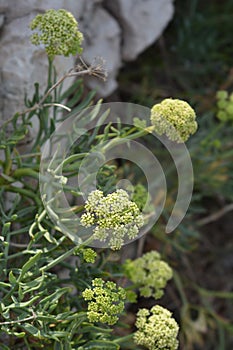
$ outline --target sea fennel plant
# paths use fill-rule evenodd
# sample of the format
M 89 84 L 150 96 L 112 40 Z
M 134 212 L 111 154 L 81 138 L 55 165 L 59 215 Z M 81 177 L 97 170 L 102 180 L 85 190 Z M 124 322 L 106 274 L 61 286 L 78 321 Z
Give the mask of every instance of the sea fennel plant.
M 3 350 L 20 349 L 63 349 L 67 350 L 106 349 L 139 349 L 141 344 L 149 349 L 177 349 L 178 326 L 168 310 L 156 305 L 150 311 L 138 310 L 136 325 L 138 329 L 135 334 L 132 329 L 127 335 L 114 333 L 113 325 L 124 328 L 125 303 L 136 299 L 137 287 L 144 297 L 160 298 L 168 280 L 172 277 L 172 271 L 166 262 L 161 260 L 159 252 L 151 252 L 134 261 L 130 260 L 123 264 L 113 261 L 111 250 L 119 250 L 124 243 L 125 236 L 130 240 L 138 238 L 142 227 L 147 223 L 150 216 L 150 198 L 144 185 L 136 177 L 135 193 L 131 195 L 126 190 L 117 188 L 117 178 L 122 172 L 124 167 L 117 163 L 103 164 L 98 173 L 98 189 L 90 191 L 84 203 L 79 202 L 83 194 L 80 189 L 70 183 L 78 176 L 85 157 L 96 147 L 105 151 L 116 145 L 150 134 L 154 130 L 156 123 L 155 106 L 152 110 L 152 125 L 147 127 L 123 125 L 119 120 L 115 123 L 108 123 L 103 129 L 96 119 L 95 106 L 91 115 L 97 126 L 90 131 L 83 132 L 78 143 L 72 142 L 72 154 L 66 154 L 62 162 L 57 164 L 57 169 L 63 168 L 63 173 L 50 171 L 56 189 L 48 206 L 44 207 L 44 199 L 41 195 L 39 186 L 40 166 L 42 148 L 51 137 L 58 124 L 68 118 L 67 112 L 75 113 L 82 110 L 93 102 L 94 92 L 83 96 L 83 81 L 76 80 L 65 93 L 60 88 L 66 78 L 87 75 L 104 78 L 106 73 L 100 63 L 87 66 L 80 57 L 80 63 L 58 80 L 52 63 L 55 55 L 81 54 L 82 35 L 72 14 L 64 10 L 49 10 L 39 15 L 31 23 L 31 29 L 36 30 L 32 37 L 32 43 L 44 45 L 49 60 L 48 77 L 48 86 L 43 94 L 40 90 L 39 84 L 35 83 L 35 93 L 31 99 L 26 99 L 26 107 L 24 111 L 17 113 L 1 126 L 0 147 L 3 153 L 0 163 L 0 220 L 1 224 L 0 245 L 0 345 Z M 61 207 L 63 215 L 67 215 L 71 211 L 79 215 L 73 225 L 93 230 L 93 236 L 82 239 L 79 244 L 74 244 L 63 228 L 68 220 L 68 216 L 60 220 L 59 216 L 51 210 L 50 204 L 56 202 L 61 191 L 76 197 L 69 209 Z M 187 110 L 190 117 L 187 123 L 185 117 L 178 129 L 184 140 L 196 130 L 193 111 L 186 103 L 177 102 L 179 108 Z M 33 118 L 38 118 L 39 126 L 36 136 L 24 153 L 19 153 L 19 145 L 23 143 L 30 132 L 30 126 Z M 93 249 L 89 247 L 96 240 L 108 242 L 110 249 Z M 141 211 L 148 196 L 148 205 L 144 215 Z M 128 279 L 134 283 L 126 287 L 121 281 Z M 42 176 L 40 180 L 49 183 L 49 179 Z M 50 218 L 57 215 L 57 224 Z

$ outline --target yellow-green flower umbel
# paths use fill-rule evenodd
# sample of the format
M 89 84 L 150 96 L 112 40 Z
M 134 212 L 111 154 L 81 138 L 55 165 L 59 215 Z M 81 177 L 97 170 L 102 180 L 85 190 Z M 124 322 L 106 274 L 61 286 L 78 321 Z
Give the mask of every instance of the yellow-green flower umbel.
M 134 260 L 127 259 L 125 263 L 124 268 L 127 276 L 139 289 L 141 295 L 145 297 L 153 297 L 157 299 L 163 296 L 163 289 L 166 285 L 168 281 L 172 278 L 172 270 L 166 262 L 162 260 L 160 254 L 156 251 L 152 251 L 147 253 L 146 253 L 141 257 Z
M 167 98 L 160 103 L 154 105 L 151 110 L 151 122 L 154 126 L 156 132 L 160 135 L 164 134 L 171 140 L 180 143 L 187 141 L 190 136 L 196 132 L 197 128 L 196 115 L 194 110 L 187 102 L 182 100 L 176 99 Z
M 170 311 L 158 305 L 151 307 L 151 310 L 144 309 L 140 309 L 137 314 L 137 319 L 135 324 L 138 329 L 134 335 L 134 340 L 136 344 L 144 346 L 150 350 L 176 350 L 178 347 L 178 342 L 177 338 L 179 327 L 172 315 Z
M 82 52 L 81 44 L 83 40 L 83 35 L 78 29 L 78 24 L 76 20 L 73 15 L 69 12 L 63 9 L 58 10 L 50 9 L 43 14 L 39 14 L 31 21 L 30 26 L 31 29 L 36 31 L 31 37 L 31 42 L 35 45 L 43 44 L 48 55 L 52 60 L 55 55 L 62 55 L 64 56 L 75 55 Z
M 233 119 L 233 93 L 232 93 L 229 95 L 227 91 L 223 90 L 219 90 L 216 95 L 217 101 L 218 112 L 217 113 L 217 118 L 223 122 L 232 121 Z
M 83 291 L 82 295 L 85 300 L 88 301 L 88 307 L 87 316 L 90 322 L 98 322 L 105 323 L 111 325 L 115 324 L 118 320 L 119 316 L 124 310 L 124 300 L 126 299 L 126 295 L 125 291 L 122 287 L 118 287 L 114 282 L 109 281 L 105 282 L 100 278 L 95 278 L 92 282 L 92 288 L 87 288 Z
M 92 191 L 89 195 L 86 202 L 85 207 L 86 212 L 81 217 L 81 224 L 85 227 L 89 227 L 93 226 L 93 238 L 108 243 L 111 249 L 116 250 L 121 248 L 126 238 L 131 239 L 135 239 L 139 233 L 139 229 L 144 225 L 144 219 L 136 203 L 131 201 L 127 192 L 121 189 L 119 189 L 114 192 L 104 196 L 103 192 L 99 190 Z

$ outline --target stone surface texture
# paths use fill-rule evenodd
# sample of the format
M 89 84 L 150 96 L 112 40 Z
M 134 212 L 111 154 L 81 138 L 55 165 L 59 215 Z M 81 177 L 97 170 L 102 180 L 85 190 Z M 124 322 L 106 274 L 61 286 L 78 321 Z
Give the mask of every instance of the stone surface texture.
M 34 82 L 38 81 L 43 90 L 46 85 L 47 58 L 43 50 L 31 44 L 29 38 L 31 34 L 28 26 L 33 17 L 37 14 L 51 8 L 57 9 L 64 8 L 73 13 L 79 23 L 79 29 L 84 33 L 83 56 L 84 60 L 90 64 L 95 57 L 102 57 L 106 62 L 106 67 L 108 71 L 108 78 L 106 82 L 95 79 L 88 79 L 87 83 L 90 88 L 97 88 L 100 96 L 105 97 L 112 93 L 117 88 L 117 74 L 124 61 L 132 61 L 159 37 L 173 16 L 173 0 L 52 0 L 0 0 L 0 67 L 1 71 L 0 78 L 0 120 L 10 118 L 14 112 L 24 109 L 24 97 L 26 92 L 31 98 L 34 87 Z M 56 56 L 55 64 L 60 76 L 73 66 L 75 58 L 71 57 L 67 58 Z M 70 83 L 69 79 L 66 84 Z

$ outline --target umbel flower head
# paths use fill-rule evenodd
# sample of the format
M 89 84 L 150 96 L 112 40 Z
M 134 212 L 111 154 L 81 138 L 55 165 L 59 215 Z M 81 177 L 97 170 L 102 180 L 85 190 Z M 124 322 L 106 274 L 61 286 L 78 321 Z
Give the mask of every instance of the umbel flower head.
M 111 325 L 115 324 L 119 318 L 119 314 L 121 314 L 124 309 L 124 300 L 126 299 L 126 295 L 125 290 L 121 287 L 117 287 L 115 283 L 110 281 L 105 282 L 100 278 L 95 278 L 92 282 L 92 288 L 88 288 L 84 290 L 82 294 L 85 300 L 88 301 L 88 310 L 87 315 L 90 322 L 98 322 L 105 323 Z
M 65 56 L 74 55 L 82 52 L 81 44 L 83 39 L 83 35 L 78 29 L 78 24 L 76 20 L 73 15 L 69 12 L 63 9 L 58 10 L 50 9 L 43 14 L 39 14 L 31 21 L 30 26 L 31 29 L 36 31 L 31 37 L 31 41 L 34 45 L 38 45 L 43 44 L 47 53 L 50 58 L 52 58 L 56 55 L 63 55 Z
M 162 260 L 160 254 L 156 251 L 152 251 L 145 254 L 141 257 L 137 259 L 133 260 L 127 259 L 124 265 L 125 270 L 128 277 L 139 289 L 141 295 L 145 297 L 153 297 L 156 299 L 160 298 L 163 294 L 163 289 L 167 285 L 168 280 L 172 278 L 172 270 L 166 262 Z
M 179 327 L 172 315 L 170 311 L 158 305 L 152 307 L 150 311 L 146 309 L 140 309 L 137 314 L 137 319 L 135 324 L 138 329 L 134 335 L 134 340 L 136 344 L 144 346 L 150 350 L 176 350 L 178 347 L 178 342 L 177 338 Z
M 97 254 L 93 249 L 89 248 L 82 248 L 81 251 L 83 256 L 83 260 L 88 263 L 95 263 L 95 262 L 97 255 Z
M 151 110 L 151 122 L 154 126 L 156 132 L 160 135 L 165 134 L 171 140 L 180 143 L 187 141 L 191 134 L 195 133 L 197 129 L 196 116 L 195 112 L 191 106 L 187 102 L 182 100 L 176 99 L 167 98 L 160 103 L 153 106 Z
M 133 239 L 137 237 L 140 227 L 142 227 L 144 223 L 143 218 L 137 205 L 129 199 L 128 193 L 125 190 L 119 189 L 105 196 L 102 191 L 98 190 L 92 191 L 89 195 L 85 207 L 86 212 L 81 217 L 81 224 L 86 227 L 95 226 L 93 233 L 93 238 L 108 243 L 111 249 L 115 250 L 120 249 L 123 244 L 125 238 Z
M 216 95 L 217 101 L 218 110 L 217 114 L 217 118 L 222 121 L 224 122 L 233 120 L 233 93 L 232 93 L 229 95 L 227 91 L 223 90 L 219 90 Z

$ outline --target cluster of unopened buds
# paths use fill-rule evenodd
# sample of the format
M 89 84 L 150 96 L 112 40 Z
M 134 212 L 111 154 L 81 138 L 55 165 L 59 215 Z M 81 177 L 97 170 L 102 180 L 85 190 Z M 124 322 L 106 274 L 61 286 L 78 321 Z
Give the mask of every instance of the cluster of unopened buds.
M 233 121 L 233 93 L 229 94 L 228 92 L 224 90 L 219 90 L 216 95 L 217 101 L 217 108 L 218 106 L 217 117 L 218 119 L 224 122 L 229 121 Z
M 178 143 L 182 143 L 188 140 L 189 137 L 196 132 L 197 128 L 196 115 L 194 109 L 185 101 L 178 99 L 167 98 L 160 103 L 154 105 L 151 110 L 151 122 L 154 126 L 156 132 L 160 135 L 165 134 L 170 140 Z
M 85 289 L 82 294 L 84 299 L 88 302 L 88 307 L 87 316 L 90 322 L 98 322 L 105 323 L 111 325 L 115 324 L 118 320 L 119 316 L 124 309 L 124 300 L 126 299 L 126 295 L 125 290 L 121 287 L 117 287 L 115 283 L 111 281 L 106 282 L 100 278 L 95 278 L 92 282 L 92 287 Z
M 56 55 L 61 55 L 65 56 L 74 55 L 82 52 L 81 44 L 83 40 L 83 35 L 78 29 L 78 24 L 74 16 L 69 12 L 63 9 L 58 10 L 50 9 L 43 14 L 39 14 L 31 21 L 30 28 L 36 32 L 31 35 L 31 42 L 35 45 L 43 44 L 48 55 L 52 59 Z

